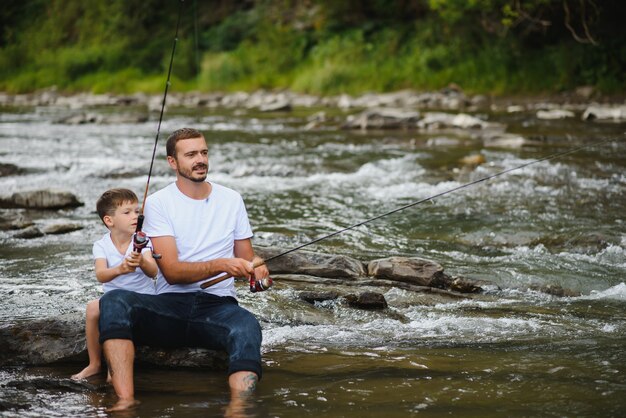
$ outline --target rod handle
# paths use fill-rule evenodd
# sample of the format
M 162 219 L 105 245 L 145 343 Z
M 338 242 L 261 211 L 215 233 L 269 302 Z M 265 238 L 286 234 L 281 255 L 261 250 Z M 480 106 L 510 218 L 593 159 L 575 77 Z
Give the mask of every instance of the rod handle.
M 226 274 L 228 275 L 221 276 L 217 278 L 207 281 L 201 284 L 200 287 L 203 289 L 205 289 L 223 281 L 231 278 L 234 276 Z M 253 262 L 253 268 L 257 268 L 258 267 L 265 264 L 265 260 L 261 259 L 262 258 L 257 258 L 257 260 Z

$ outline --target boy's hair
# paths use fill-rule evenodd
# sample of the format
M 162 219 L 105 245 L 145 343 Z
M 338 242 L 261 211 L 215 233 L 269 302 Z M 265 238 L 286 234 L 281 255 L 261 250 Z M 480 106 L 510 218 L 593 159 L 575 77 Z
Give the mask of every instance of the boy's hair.
M 96 211 L 103 222 L 105 216 L 113 216 L 116 209 L 124 203 L 129 202 L 133 203 L 138 202 L 138 197 L 134 192 L 128 189 L 121 188 L 109 189 L 101 195 L 96 204 Z
M 181 140 L 195 138 L 204 138 L 203 134 L 199 131 L 195 129 L 191 128 L 182 128 L 173 132 L 168 138 L 166 144 L 166 155 L 170 157 L 176 158 L 176 151 L 175 147 L 177 142 Z

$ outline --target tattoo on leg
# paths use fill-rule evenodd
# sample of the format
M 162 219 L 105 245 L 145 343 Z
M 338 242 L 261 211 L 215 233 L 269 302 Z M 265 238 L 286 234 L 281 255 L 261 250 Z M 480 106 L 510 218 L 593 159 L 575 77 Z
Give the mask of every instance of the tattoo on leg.
M 256 374 L 252 373 L 250 373 L 243 378 L 244 383 L 246 387 L 246 388 L 243 392 L 244 395 L 249 395 L 253 394 L 256 389 L 257 381 L 258 383 L 258 378 Z

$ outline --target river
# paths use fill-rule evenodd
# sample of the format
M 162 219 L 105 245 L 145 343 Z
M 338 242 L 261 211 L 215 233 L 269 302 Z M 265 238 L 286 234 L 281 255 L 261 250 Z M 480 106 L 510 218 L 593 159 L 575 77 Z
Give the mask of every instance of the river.
M 582 122 L 579 118 L 555 121 L 537 120 L 532 113 L 489 113 L 481 116 L 507 125 L 507 131 L 540 140 L 521 149 L 487 148 L 472 133 L 461 131 L 346 131 L 327 125 L 315 130 L 303 130 L 309 111 L 272 114 L 250 112 L 167 110 L 161 137 L 180 127 L 189 126 L 203 130 L 210 144 L 210 180 L 238 190 L 244 197 L 255 233 L 254 244 L 289 248 L 403 205 L 554 153 L 612 137 L 616 140 L 518 170 L 381 219 L 313 246 L 312 250 L 368 260 L 396 255 L 425 257 L 441 263 L 448 273 L 491 282 L 487 293 L 457 300 L 392 288 L 371 288 L 384 294 L 390 307 L 382 311 L 360 311 L 334 300 L 312 306 L 298 300 L 298 291 L 328 289 L 328 285 L 277 281 L 272 291 L 256 294 L 239 287 L 240 302 L 258 316 L 263 328 L 264 375 L 254 399 L 239 411 L 240 416 L 261 417 L 330 416 L 334 417 L 481 416 L 617 417 L 626 415 L 626 146 L 623 123 Z M 41 227 L 63 221 L 82 224 L 84 230 L 26 240 L 14 238 L 14 231 L 0 231 L 0 324 L 84 310 L 85 303 L 101 294 L 92 269 L 91 244 L 106 231 L 94 211 L 97 196 L 110 187 L 126 187 L 143 193 L 156 130 L 155 116 L 145 123 L 69 125 L 55 122 L 70 112 L 63 107 L 5 108 L 0 115 L 0 163 L 15 164 L 26 172 L 1 178 L 0 194 L 49 187 L 73 191 L 85 205 L 76 209 L 49 212 L 18 210 Z M 219 416 L 230 412 L 227 384 L 222 371 L 138 367 L 136 381 L 139 407 L 123 416 L 154 417 Z M 98 377 L 92 390 L 23 387 L 13 382 L 64 378 L 79 370 L 80 364 L 58 364 L 39 367 L 0 368 L 0 416 L 106 416 L 104 409 L 114 401 L 113 391 Z M 165 162 L 163 138 L 158 148 L 151 190 L 157 190 L 174 180 Z M 480 151 L 487 162 L 471 170 L 463 169 L 458 159 Z M 566 288 L 581 296 L 556 297 L 534 289 L 548 285 Z M 102 110 L 108 112 L 129 112 L 127 108 Z M 450 146 L 442 137 L 460 140 Z

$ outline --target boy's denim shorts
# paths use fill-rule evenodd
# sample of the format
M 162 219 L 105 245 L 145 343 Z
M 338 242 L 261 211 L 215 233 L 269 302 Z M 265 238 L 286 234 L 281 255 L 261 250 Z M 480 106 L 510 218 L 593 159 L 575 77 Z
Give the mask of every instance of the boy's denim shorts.
M 261 329 L 258 321 L 250 312 L 239 306 L 235 298 L 217 296 L 203 292 L 183 293 L 167 293 L 156 295 L 141 294 L 125 290 L 116 289 L 105 293 L 100 299 L 100 312 L 99 327 L 101 344 L 110 339 L 123 339 L 132 340 L 135 345 L 145 345 L 164 348 L 195 347 L 226 351 L 229 356 L 229 374 L 241 371 L 251 371 L 262 377 L 260 348 L 262 339 Z

